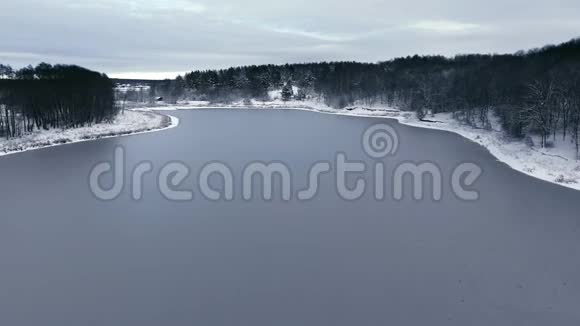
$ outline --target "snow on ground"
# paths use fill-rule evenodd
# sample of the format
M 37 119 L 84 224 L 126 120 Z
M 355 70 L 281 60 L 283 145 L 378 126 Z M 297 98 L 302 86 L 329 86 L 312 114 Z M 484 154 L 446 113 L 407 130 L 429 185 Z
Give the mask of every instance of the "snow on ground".
M 150 111 L 169 111 L 184 110 L 207 109 L 267 109 L 302 110 L 313 111 L 322 113 L 337 114 L 356 116 L 381 116 L 385 117 L 390 116 L 397 116 L 400 112 L 400 110 L 384 107 L 374 109 L 359 107 L 346 108 L 339 110 L 332 108 L 317 100 L 297 101 L 283 101 L 279 99 L 268 101 L 251 100 L 251 104 L 240 101 L 229 103 L 213 103 L 206 101 L 180 101 L 176 104 L 169 104 L 163 103 L 156 105 L 140 106 L 133 106 L 135 110 Z
M 137 91 L 135 92 L 144 91 L 148 91 L 152 88 L 148 85 L 144 85 L 138 84 L 140 85 L 122 84 L 117 84 L 115 88 L 115 90 L 121 93 L 126 93 L 130 91 Z
M 580 190 L 580 161 L 576 159 L 575 146 L 569 141 L 560 141 L 562 136 L 558 135 L 553 148 L 541 148 L 537 145 L 540 144 L 539 137 L 532 137 L 534 144 L 528 144 L 524 141 L 507 137 L 499 125 L 498 121 L 492 121 L 492 130 L 474 128 L 453 118 L 451 113 L 442 113 L 427 117 L 432 122 L 420 121 L 412 115 L 402 115 L 396 118 L 400 123 L 412 126 L 442 130 L 456 133 L 484 147 L 500 161 L 505 163 L 512 168 L 528 175 L 573 189 Z
M 536 137 L 532 137 L 534 146 L 525 141 L 510 139 L 502 131 L 498 121 L 491 116 L 492 130 L 471 127 L 453 118 L 451 112 L 427 116 L 428 121 L 419 121 L 414 113 L 402 111 L 384 106 L 355 106 L 340 110 L 334 109 L 317 100 L 283 102 L 279 97 L 271 101 L 252 101 L 251 105 L 242 101 L 226 104 L 212 104 L 206 101 L 192 101 L 180 102 L 175 105 L 167 104 L 145 107 L 136 107 L 121 114 L 111 123 L 102 123 L 87 127 L 63 130 L 55 129 L 44 131 L 36 131 L 22 137 L 8 140 L 4 139 L 0 140 L 0 156 L 33 149 L 69 143 L 162 130 L 177 126 L 179 122 L 177 118 L 167 115 L 162 115 L 153 111 L 236 108 L 243 109 L 265 109 L 302 110 L 314 112 L 352 116 L 377 117 L 396 119 L 402 124 L 417 127 L 443 130 L 456 133 L 486 148 L 500 161 L 505 163 L 515 170 L 540 179 L 574 189 L 580 190 L 580 162 L 576 158 L 575 148 L 569 140 L 563 142 L 562 135 L 557 135 L 556 140 L 550 139 L 555 146 L 548 148 L 539 148 L 540 140 Z
M 273 100 L 281 100 L 282 98 L 282 89 L 277 90 L 269 91 L 268 94 L 269 98 Z M 293 92 L 295 94 L 297 94 L 299 92 L 299 88 L 296 86 L 292 86 Z
M 555 141 L 553 148 L 539 148 L 539 139 L 533 139 L 536 145 L 532 146 L 521 140 L 511 139 L 502 131 L 498 121 L 493 116 L 489 117 L 492 124 L 491 130 L 471 127 L 453 118 L 451 113 L 444 113 L 427 116 L 425 121 L 419 120 L 414 113 L 402 111 L 384 106 L 374 106 L 370 107 L 360 106 L 346 108 L 341 110 L 333 109 L 318 101 L 292 101 L 284 102 L 279 99 L 271 101 L 252 101 L 251 107 L 242 101 L 229 104 L 217 104 L 211 105 L 207 102 L 185 103 L 159 108 L 147 108 L 143 110 L 178 110 L 234 108 L 247 109 L 282 109 L 303 110 L 322 113 L 352 116 L 377 117 L 396 119 L 399 123 L 410 126 L 448 131 L 458 134 L 484 147 L 500 161 L 505 163 L 512 168 L 528 175 L 573 189 L 580 190 L 580 161 L 576 160 L 575 147 L 568 141 Z M 561 140 L 561 135 L 556 138 Z
M 0 156 L 17 153 L 30 150 L 59 145 L 105 138 L 136 134 L 157 131 L 172 128 L 178 125 L 179 121 L 176 117 L 150 112 L 135 110 L 131 111 L 127 110 L 123 113 L 121 113 L 110 123 L 102 123 L 84 127 L 61 130 L 63 129 L 36 130 L 29 134 L 16 138 L 0 140 Z

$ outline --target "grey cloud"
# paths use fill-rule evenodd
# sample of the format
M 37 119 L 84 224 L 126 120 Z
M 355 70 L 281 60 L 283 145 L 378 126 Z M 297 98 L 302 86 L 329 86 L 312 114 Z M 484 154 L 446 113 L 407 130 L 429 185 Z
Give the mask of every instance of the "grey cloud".
M 557 43 L 579 36 L 580 2 L 568 0 L 540 3 L 519 0 L 478 2 L 457 0 L 427 1 L 412 0 L 396 1 L 361 0 L 356 1 L 298 0 L 275 3 L 263 0 L 225 0 L 217 1 L 173 0 L 133 0 L 127 1 L 105 0 L 83 1 L 59 0 L 22 0 L 0 2 L 0 62 L 19 66 L 45 61 L 81 64 L 93 69 L 115 74 L 188 71 L 192 69 L 222 68 L 235 65 L 333 60 L 353 60 L 373 62 L 416 53 L 452 55 L 469 52 L 509 52 L 550 43 Z

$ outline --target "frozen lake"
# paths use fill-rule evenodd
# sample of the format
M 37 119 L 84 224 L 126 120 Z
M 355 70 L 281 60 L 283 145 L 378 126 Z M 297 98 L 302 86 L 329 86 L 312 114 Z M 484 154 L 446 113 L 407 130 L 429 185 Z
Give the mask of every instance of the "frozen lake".
M 511 170 L 480 147 L 450 133 L 402 126 L 392 120 L 347 117 L 294 111 L 224 110 L 172 111 L 180 120 L 179 127 L 161 132 L 54 147 L 0 158 L 0 325 L 34 325 L 152 325 L 291 325 L 580 325 L 580 193 L 541 181 Z M 385 161 L 389 172 L 399 163 L 430 161 L 440 166 L 447 181 L 453 168 L 464 161 L 477 162 L 485 172 L 473 187 L 481 193 L 479 201 L 465 202 L 452 196 L 448 181 L 444 183 L 442 200 L 377 200 L 370 191 L 357 201 L 341 200 L 330 177 L 322 178 L 318 195 L 310 201 L 282 201 L 278 192 L 272 201 L 243 201 L 238 192 L 232 202 L 215 202 L 204 199 L 195 186 L 195 172 L 211 161 L 222 161 L 238 172 L 252 161 L 280 161 L 290 166 L 295 186 L 305 187 L 309 169 L 313 162 L 334 160 L 337 152 L 345 153 L 350 160 L 365 160 L 369 166 L 377 162 L 363 153 L 360 134 L 377 122 L 387 122 L 399 133 L 400 145 L 397 155 Z M 100 201 L 91 194 L 88 174 L 96 163 L 111 160 L 116 146 L 125 148 L 127 175 L 137 163 L 150 160 L 155 170 L 144 178 L 143 200 L 133 201 L 128 186 L 115 201 Z M 164 164 L 175 161 L 186 163 L 193 173 L 182 185 L 195 191 L 193 201 L 169 202 L 157 189 L 156 175 Z

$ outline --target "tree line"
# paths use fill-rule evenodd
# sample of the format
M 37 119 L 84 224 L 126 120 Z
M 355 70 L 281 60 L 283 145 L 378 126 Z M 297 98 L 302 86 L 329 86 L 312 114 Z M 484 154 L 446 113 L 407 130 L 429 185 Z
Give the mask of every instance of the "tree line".
M 0 136 L 9 138 L 17 137 L 35 130 L 55 128 L 71 128 L 85 126 L 111 119 L 118 113 L 118 109 L 115 105 L 114 88 L 113 82 L 105 75 L 73 65 L 51 65 L 44 62 L 34 67 L 30 66 L 15 70 L 7 65 L 0 65 Z
M 116 85 L 115 92 L 115 96 L 118 102 L 124 103 L 128 102 L 145 103 L 154 104 L 159 97 L 165 102 L 175 104 L 179 100 L 188 97 L 188 92 L 183 77 L 180 76 L 175 79 L 155 80 L 121 79 L 115 79 L 113 80 Z
M 430 113 L 451 112 L 466 123 L 483 127 L 489 126 L 489 113 L 492 109 L 500 118 L 505 130 L 513 136 L 522 137 L 530 132 L 539 133 L 542 137 L 542 146 L 549 146 L 551 137 L 556 137 L 556 132 L 561 131 L 564 138 L 579 143 L 580 107 L 580 38 L 560 45 L 502 55 L 489 54 L 459 55 L 451 58 L 440 56 L 412 56 L 376 63 L 330 62 L 299 64 L 247 66 L 218 70 L 192 71 L 174 81 L 174 92 L 195 99 L 223 102 L 250 98 L 267 99 L 269 90 L 284 89 L 284 94 L 299 99 L 310 97 L 321 99 L 328 105 L 338 109 L 354 105 L 384 104 L 416 112 L 421 119 Z M 291 94 L 288 84 L 299 87 L 297 94 Z

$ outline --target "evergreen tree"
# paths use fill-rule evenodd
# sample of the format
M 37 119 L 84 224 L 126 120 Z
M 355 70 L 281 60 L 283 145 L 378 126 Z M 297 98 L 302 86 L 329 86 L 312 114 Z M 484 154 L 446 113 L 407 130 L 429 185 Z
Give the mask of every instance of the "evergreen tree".
M 378 63 L 329 62 L 298 64 L 250 66 L 224 70 L 196 71 L 184 75 L 185 83 L 193 97 L 222 101 L 228 98 L 237 100 L 266 98 L 268 91 L 282 88 L 282 99 L 288 101 L 294 96 L 291 83 L 296 83 L 300 90 L 295 99 L 304 99 L 306 93 L 321 100 L 333 107 L 338 108 L 354 105 L 371 105 L 377 103 L 417 112 L 420 117 L 428 113 L 451 112 L 465 123 L 484 128 L 489 127 L 488 114 L 492 108 L 501 119 L 504 129 L 513 136 L 522 137 L 527 132 L 541 132 L 545 137 L 554 136 L 555 130 L 564 130 L 564 134 L 568 136 L 580 134 L 578 107 L 580 95 L 580 38 L 560 45 L 503 55 L 459 55 L 453 58 L 438 56 L 411 56 Z M 542 100 L 545 92 L 539 87 L 530 87 L 536 80 L 543 84 L 550 80 L 554 82 L 553 91 L 549 92 L 549 103 Z
M 290 81 L 286 83 L 282 89 L 281 96 L 283 101 L 286 101 L 284 102 L 291 100 L 293 95 L 294 95 L 292 84 Z

